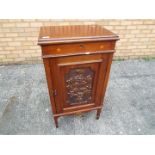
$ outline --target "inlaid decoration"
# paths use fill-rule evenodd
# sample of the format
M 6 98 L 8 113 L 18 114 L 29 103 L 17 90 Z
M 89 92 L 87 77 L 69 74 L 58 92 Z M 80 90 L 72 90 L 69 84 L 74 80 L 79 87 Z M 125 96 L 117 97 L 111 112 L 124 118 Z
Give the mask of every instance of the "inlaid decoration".
M 92 99 L 92 89 L 93 85 L 94 71 L 93 72 L 91 68 L 75 68 L 77 69 L 72 69 L 66 74 L 65 75 L 65 80 L 67 92 L 67 103 L 71 105 L 80 104 L 90 103 Z

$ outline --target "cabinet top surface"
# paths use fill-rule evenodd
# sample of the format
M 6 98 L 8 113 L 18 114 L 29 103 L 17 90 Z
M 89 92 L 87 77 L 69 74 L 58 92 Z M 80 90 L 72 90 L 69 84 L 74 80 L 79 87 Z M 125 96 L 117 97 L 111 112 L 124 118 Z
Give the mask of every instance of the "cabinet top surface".
M 48 44 L 52 44 L 67 43 L 76 42 L 93 41 L 111 40 L 118 40 L 119 38 L 117 35 L 110 31 L 106 29 L 101 26 L 97 25 L 73 25 L 69 26 L 48 26 L 42 27 L 40 28 L 40 32 L 38 42 L 39 45 Z

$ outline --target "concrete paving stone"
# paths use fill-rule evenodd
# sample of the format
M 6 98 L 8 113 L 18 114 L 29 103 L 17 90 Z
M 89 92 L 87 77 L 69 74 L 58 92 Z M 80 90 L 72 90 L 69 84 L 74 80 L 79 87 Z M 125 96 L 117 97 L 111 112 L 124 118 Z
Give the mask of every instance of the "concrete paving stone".
M 55 135 L 80 135 L 101 134 L 124 135 L 128 134 L 132 135 L 155 134 L 155 60 L 146 61 L 142 60 L 129 60 L 125 61 L 113 61 L 110 77 L 101 115 L 99 120 L 95 119 L 96 112 L 94 111 L 83 114 L 79 116 L 67 116 L 59 118 L 59 128 L 56 130 L 52 116 L 44 68 L 43 64 L 23 65 L 0 66 L 0 134 L 9 135 L 34 135 L 50 134 Z

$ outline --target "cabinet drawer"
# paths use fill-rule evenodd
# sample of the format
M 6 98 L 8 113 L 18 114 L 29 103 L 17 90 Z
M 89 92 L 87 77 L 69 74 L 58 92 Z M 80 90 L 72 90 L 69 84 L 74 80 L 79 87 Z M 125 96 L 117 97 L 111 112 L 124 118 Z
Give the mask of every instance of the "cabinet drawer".
M 113 50 L 114 50 L 115 42 L 116 41 L 103 41 L 105 42 L 101 41 L 103 42 L 97 42 L 81 43 L 64 44 L 54 45 L 47 45 L 42 47 L 43 49 L 42 48 L 43 53 L 43 57 L 45 55 L 53 55 L 51 54 L 58 55 L 69 54 L 73 55 L 76 54 L 80 54 L 84 53 L 83 54 L 88 52 L 91 53 L 100 51 Z

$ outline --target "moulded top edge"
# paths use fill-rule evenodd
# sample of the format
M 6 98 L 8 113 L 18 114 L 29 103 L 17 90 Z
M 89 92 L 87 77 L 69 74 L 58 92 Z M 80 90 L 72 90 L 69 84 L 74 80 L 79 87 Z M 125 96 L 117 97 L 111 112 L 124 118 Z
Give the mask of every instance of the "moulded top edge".
M 73 25 L 69 26 L 49 26 L 41 27 L 40 32 L 39 38 L 38 39 L 38 43 L 39 45 L 46 44 L 53 44 L 64 43 L 77 42 L 92 41 L 96 41 L 101 40 L 99 41 L 112 40 L 119 40 L 119 38 L 117 35 L 110 31 L 106 29 L 101 26 L 97 25 Z

